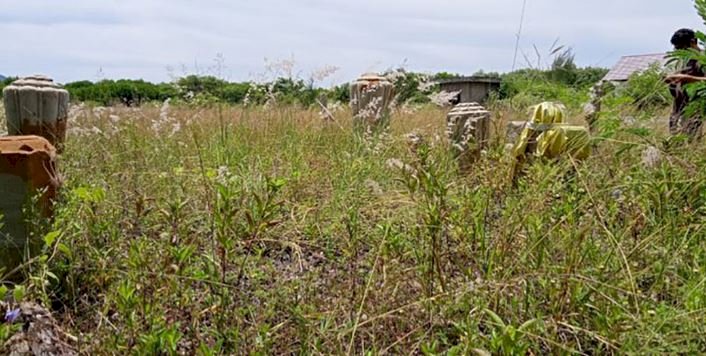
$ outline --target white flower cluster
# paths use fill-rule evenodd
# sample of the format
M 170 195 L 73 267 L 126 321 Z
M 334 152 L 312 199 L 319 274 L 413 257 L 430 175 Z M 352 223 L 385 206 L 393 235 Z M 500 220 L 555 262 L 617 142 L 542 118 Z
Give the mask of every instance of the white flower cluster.
M 662 160 L 662 155 L 659 149 L 653 146 L 649 146 L 649 147 L 645 149 L 642 153 L 642 162 L 645 167 L 652 169 L 658 167 Z
M 315 83 L 320 82 L 338 72 L 340 69 L 339 67 L 328 65 L 317 69 L 312 72 L 309 79 L 311 83 Z
M 428 97 L 434 104 L 440 107 L 447 107 L 452 105 L 452 101 L 457 98 L 461 91 L 454 91 L 450 92 L 444 91 L 439 92 L 430 94 Z
M 392 141 L 392 138 L 387 129 L 381 132 L 375 133 L 372 125 L 368 125 L 365 130 L 363 134 L 363 141 L 365 149 L 375 155 L 379 155 L 383 153 L 386 148 L 389 147 Z
M 152 129 L 155 134 L 167 134 L 169 137 L 173 136 L 181 130 L 181 122 L 175 118 L 170 115 L 170 99 L 166 99 L 161 106 L 158 120 L 152 121 Z
M 227 166 L 219 166 L 217 170 L 217 174 L 215 179 L 217 183 L 222 184 L 220 185 L 225 185 L 228 183 L 232 176 L 232 174 L 230 170 Z
M 105 131 L 90 122 L 104 122 L 106 121 L 110 122 L 111 128 L 106 134 L 116 134 L 118 130 L 112 126 L 114 121 L 119 121 L 119 118 L 116 119 L 117 115 L 113 115 L 113 109 L 100 106 L 90 109 L 84 104 L 82 103 L 78 105 L 73 105 L 69 108 L 68 117 L 69 122 L 67 131 L 67 135 L 72 136 L 88 136 L 103 135 Z
M 382 103 L 384 98 L 380 96 L 374 96 L 368 104 L 358 112 L 355 119 L 365 120 L 369 124 L 375 124 L 381 120 L 383 116 L 384 112 Z M 368 93 L 377 89 L 366 89 Z

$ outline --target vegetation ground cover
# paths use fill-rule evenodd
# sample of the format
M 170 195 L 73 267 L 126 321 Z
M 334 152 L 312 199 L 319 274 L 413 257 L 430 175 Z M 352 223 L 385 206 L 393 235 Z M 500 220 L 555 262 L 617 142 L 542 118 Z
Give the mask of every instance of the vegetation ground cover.
M 307 354 L 490 353 L 696 353 L 704 350 L 704 202 L 706 198 L 703 145 L 679 143 L 664 136 L 666 110 L 657 104 L 647 116 L 626 93 L 612 98 L 602 118 L 592 157 L 584 162 L 537 162 L 515 188 L 510 185 L 504 141 L 504 121 L 524 119 L 525 108 L 509 99 L 491 103 L 496 132 L 491 147 L 470 172 L 459 172 L 444 138 L 444 110 L 431 107 L 395 111 L 390 134 L 374 137 L 354 136 L 347 111 L 337 112 L 335 121 L 323 121 L 316 110 L 287 105 L 247 107 L 218 104 L 200 106 L 82 107 L 73 113 L 69 143 L 60 161 L 65 183 L 54 223 L 37 226 L 35 233 L 48 237 L 44 255 L 28 264 L 23 297 L 51 305 L 63 328 L 78 337 L 81 353 L 264 354 L 301 353 Z M 579 107 L 572 106 L 572 121 L 582 121 Z M 3 324 L 1 336 L 11 327 Z

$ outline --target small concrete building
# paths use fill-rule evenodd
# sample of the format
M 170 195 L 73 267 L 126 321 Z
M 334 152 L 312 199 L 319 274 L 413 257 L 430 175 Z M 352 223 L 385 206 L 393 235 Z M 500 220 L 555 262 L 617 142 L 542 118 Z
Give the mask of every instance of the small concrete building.
M 444 80 L 440 81 L 439 84 L 442 91 L 449 92 L 460 92 L 458 99 L 454 104 L 463 103 L 472 103 L 472 102 L 484 104 L 491 92 L 495 92 L 499 91 L 501 82 L 500 78 L 475 76 L 465 77 Z

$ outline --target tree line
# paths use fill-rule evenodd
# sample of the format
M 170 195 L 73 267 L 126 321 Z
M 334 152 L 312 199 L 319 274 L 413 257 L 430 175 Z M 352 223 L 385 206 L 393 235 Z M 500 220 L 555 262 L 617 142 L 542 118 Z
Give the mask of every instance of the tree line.
M 70 92 L 72 100 L 76 102 L 90 102 L 105 106 L 119 104 L 130 106 L 138 106 L 148 102 L 164 101 L 168 98 L 189 103 L 217 103 L 261 105 L 273 100 L 282 104 L 296 104 L 307 107 L 318 105 L 316 101 L 349 101 L 349 84 L 345 83 L 331 88 L 316 87 L 311 81 L 293 78 L 280 78 L 268 83 L 240 82 L 231 82 L 211 76 L 187 75 L 169 83 L 153 83 L 142 80 L 120 79 L 121 80 L 79 81 L 65 84 L 65 88 Z M 608 71 L 603 68 L 579 68 L 570 61 L 554 65 L 548 69 L 524 69 L 505 74 L 478 72 L 473 75 L 501 78 L 502 83 L 498 98 L 511 98 L 518 95 L 535 94 L 546 99 L 559 99 L 569 91 L 585 91 L 592 85 L 600 80 Z M 432 75 L 397 70 L 389 73 L 395 85 L 399 103 L 428 104 L 430 95 L 440 90 L 437 81 L 461 76 L 453 73 L 439 73 Z M 0 90 L 11 82 L 17 78 L 8 78 L 0 82 Z

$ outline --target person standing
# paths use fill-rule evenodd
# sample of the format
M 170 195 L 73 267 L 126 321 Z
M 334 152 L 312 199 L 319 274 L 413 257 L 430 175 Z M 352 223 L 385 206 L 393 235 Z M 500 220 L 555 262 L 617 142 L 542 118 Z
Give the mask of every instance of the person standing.
M 670 134 L 675 135 L 681 133 L 686 134 L 690 140 L 699 138 L 701 134 L 702 122 L 700 115 L 686 115 L 685 110 L 691 101 L 686 90 L 686 84 L 706 80 L 706 74 L 697 60 L 691 59 L 685 63 L 681 63 L 677 72 L 666 77 L 665 81 L 669 84 L 669 88 L 674 100 L 672 111 L 669 122 Z M 676 50 L 690 50 L 701 51 L 694 31 L 690 29 L 680 29 L 674 33 L 671 39 L 671 43 Z

